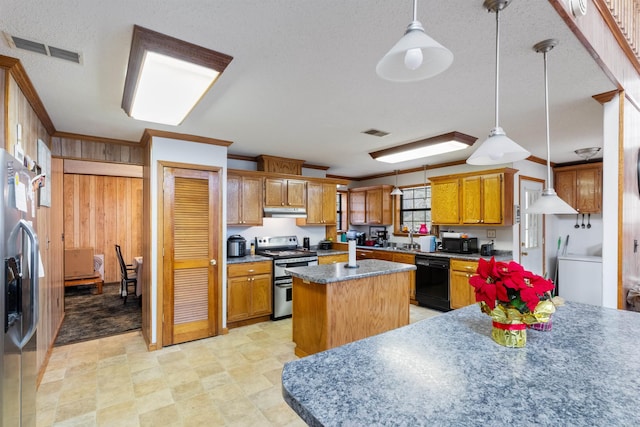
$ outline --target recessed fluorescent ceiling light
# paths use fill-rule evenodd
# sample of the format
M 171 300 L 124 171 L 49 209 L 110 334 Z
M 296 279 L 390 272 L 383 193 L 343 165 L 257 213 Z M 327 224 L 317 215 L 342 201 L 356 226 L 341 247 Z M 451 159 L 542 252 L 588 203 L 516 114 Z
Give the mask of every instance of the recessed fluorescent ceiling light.
M 175 126 L 181 123 L 213 84 L 233 58 L 229 56 L 134 25 L 134 31 L 122 103 L 122 107 L 128 115 L 136 119 Z
M 374 160 L 390 163 L 396 163 L 455 151 L 467 148 L 475 142 L 477 138 L 457 132 L 449 132 L 451 133 L 441 135 L 378 151 L 369 153 Z
M 146 52 L 135 93 L 130 115 L 135 119 L 172 125 L 179 125 L 213 83 L 220 73 L 214 70 L 153 52 Z

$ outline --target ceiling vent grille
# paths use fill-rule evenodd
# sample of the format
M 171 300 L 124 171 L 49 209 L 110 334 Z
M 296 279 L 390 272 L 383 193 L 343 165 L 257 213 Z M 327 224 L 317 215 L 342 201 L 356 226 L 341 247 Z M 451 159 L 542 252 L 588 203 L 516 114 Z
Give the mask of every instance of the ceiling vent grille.
M 369 135 L 378 137 L 382 137 L 387 135 L 390 133 L 375 129 L 370 129 L 362 132 L 362 133 Z
M 81 64 L 82 57 L 80 53 L 67 50 L 44 44 L 44 43 L 33 41 L 4 33 L 7 39 L 9 44 L 12 48 L 17 48 L 44 55 L 76 63 L 77 64 Z

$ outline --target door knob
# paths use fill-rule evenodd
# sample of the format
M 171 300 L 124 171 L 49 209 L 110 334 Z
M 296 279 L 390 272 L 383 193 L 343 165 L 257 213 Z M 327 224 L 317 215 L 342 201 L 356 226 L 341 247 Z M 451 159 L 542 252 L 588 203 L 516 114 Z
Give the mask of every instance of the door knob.
M 214 266 L 217 265 L 217 260 L 215 259 L 211 259 L 210 261 L 210 265 Z

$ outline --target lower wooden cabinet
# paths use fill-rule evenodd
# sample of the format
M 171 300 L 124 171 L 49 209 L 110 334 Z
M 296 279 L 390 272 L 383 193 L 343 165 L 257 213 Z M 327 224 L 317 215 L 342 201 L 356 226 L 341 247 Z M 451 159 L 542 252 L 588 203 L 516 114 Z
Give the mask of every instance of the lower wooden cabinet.
M 392 253 L 392 261 L 395 262 L 415 265 L 415 255 L 411 254 L 401 253 Z M 410 302 L 411 302 L 417 305 L 416 294 L 416 285 L 415 280 L 416 274 L 413 270 L 410 275 Z
M 476 273 L 478 262 L 474 261 L 451 259 L 450 266 L 450 307 L 453 309 L 461 308 L 476 303 L 474 289 L 469 283 L 469 278 Z
M 272 263 L 269 261 L 259 262 L 232 264 L 228 265 L 227 280 L 227 323 L 231 323 L 269 315 L 272 313 Z

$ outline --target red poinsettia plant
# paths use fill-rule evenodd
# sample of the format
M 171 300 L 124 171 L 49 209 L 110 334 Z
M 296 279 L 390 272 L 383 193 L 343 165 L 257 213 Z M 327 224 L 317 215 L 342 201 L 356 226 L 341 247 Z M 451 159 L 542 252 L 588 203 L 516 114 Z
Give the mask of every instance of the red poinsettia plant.
M 533 313 L 540 301 L 550 298 L 550 293 L 554 288 L 553 282 L 524 269 L 521 265 L 513 261 L 507 263 L 496 261 L 493 256 L 490 260 L 480 259 L 476 274 L 469 279 L 469 283 L 475 288 L 476 301 L 485 303 L 492 311 L 497 304 L 509 305 L 515 308 L 521 313 Z

